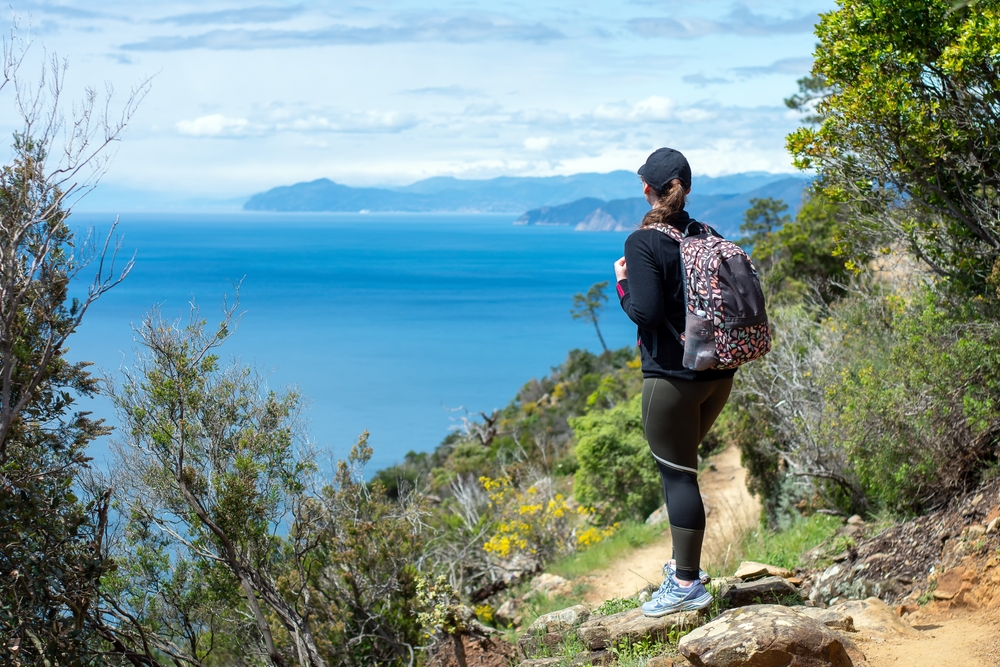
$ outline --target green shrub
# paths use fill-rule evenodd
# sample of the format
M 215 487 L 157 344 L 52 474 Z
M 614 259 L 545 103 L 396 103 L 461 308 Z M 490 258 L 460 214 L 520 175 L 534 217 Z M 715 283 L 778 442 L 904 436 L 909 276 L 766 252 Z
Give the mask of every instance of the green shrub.
M 835 302 L 821 317 L 804 308 L 779 308 L 773 313 L 774 345 L 772 353 L 739 373 L 734 399 L 723 422 L 741 451 L 752 489 L 762 495 L 772 526 L 802 510 L 833 506 L 849 512 L 889 511 L 902 516 L 939 506 L 963 488 L 976 483 L 997 458 L 1000 435 L 1000 325 L 985 299 L 950 305 L 930 287 L 888 295 L 875 286 Z
M 630 519 L 642 520 L 662 503 L 660 478 L 644 436 L 641 417 L 641 394 L 606 411 L 591 412 L 581 417 L 569 420 L 577 438 L 576 453 L 579 466 L 575 475 L 574 493 L 577 501 L 584 505 L 593 506 L 597 517 L 607 524 Z
M 1000 429 L 1000 325 L 983 319 L 973 304 L 951 309 L 938 305 L 928 289 L 908 301 L 895 296 L 884 299 L 884 311 L 889 321 L 877 321 L 870 306 L 853 309 L 855 333 L 843 337 L 840 371 L 827 389 L 828 437 L 839 440 L 864 491 L 874 506 L 906 514 L 941 504 L 971 483 L 976 483 L 982 470 L 997 458 Z M 869 341 L 881 341 L 873 350 Z

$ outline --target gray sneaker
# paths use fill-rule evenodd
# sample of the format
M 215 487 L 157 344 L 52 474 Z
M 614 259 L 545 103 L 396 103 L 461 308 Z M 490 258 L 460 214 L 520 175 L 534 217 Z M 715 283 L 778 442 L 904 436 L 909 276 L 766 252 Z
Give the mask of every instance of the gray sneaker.
M 662 567 L 662 573 L 664 577 L 664 581 L 661 585 L 658 590 L 652 593 L 651 599 L 655 599 L 666 592 L 672 586 L 676 572 L 670 560 Z M 699 580 L 703 585 L 707 585 L 711 580 L 710 576 L 706 571 L 699 569 Z
M 659 617 L 678 612 L 702 609 L 710 605 L 713 600 L 712 596 L 699 580 L 689 587 L 682 587 L 674 581 L 663 594 L 643 604 L 641 608 L 644 615 L 651 617 Z M 673 581 L 671 577 L 668 581 Z

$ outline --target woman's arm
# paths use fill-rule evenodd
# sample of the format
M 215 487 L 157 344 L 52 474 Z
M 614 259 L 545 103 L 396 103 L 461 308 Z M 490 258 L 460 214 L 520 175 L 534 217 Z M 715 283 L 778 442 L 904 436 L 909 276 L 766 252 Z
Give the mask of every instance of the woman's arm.
M 643 329 L 654 330 L 662 325 L 664 317 L 662 289 L 659 270 L 653 258 L 652 251 L 647 242 L 632 234 L 625 242 L 625 265 L 627 269 L 626 278 L 618 282 L 617 288 L 622 308 L 632 321 Z

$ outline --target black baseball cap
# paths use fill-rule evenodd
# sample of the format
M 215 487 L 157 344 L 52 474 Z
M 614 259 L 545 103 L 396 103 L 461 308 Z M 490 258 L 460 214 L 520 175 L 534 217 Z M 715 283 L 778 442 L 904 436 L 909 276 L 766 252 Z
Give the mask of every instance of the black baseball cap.
M 687 160 L 680 152 L 674 149 L 665 147 L 658 149 L 651 154 L 637 172 L 648 185 L 658 192 L 662 192 L 670 181 L 678 178 L 686 189 L 690 188 L 692 176 L 691 169 Z

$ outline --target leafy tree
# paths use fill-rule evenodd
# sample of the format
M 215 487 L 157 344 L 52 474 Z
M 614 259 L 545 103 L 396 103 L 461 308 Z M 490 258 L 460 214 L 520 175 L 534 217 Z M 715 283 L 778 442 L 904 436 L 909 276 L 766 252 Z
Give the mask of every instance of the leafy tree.
M 99 665 L 129 652 L 122 645 L 100 645 L 104 632 L 100 619 L 98 591 L 101 577 L 113 568 L 103 549 L 108 521 L 108 492 L 87 485 L 88 443 L 109 432 L 102 422 L 74 408 L 76 397 L 93 395 L 98 388 L 85 362 L 70 363 L 66 358 L 68 340 L 92 304 L 126 276 L 133 264 L 115 267 L 117 248 L 110 245 L 111 235 L 99 246 L 90 235 L 75 236 L 68 223 L 73 202 L 96 182 L 106 164 L 106 147 L 119 138 L 147 87 L 134 90 L 120 119 L 110 119 L 91 90 L 66 124 L 61 103 L 63 64 L 54 58 L 35 87 L 18 77 L 27 47 L 17 39 L 16 24 L 10 41 L 4 43 L 2 82 L 17 89 L 15 107 L 23 126 L 14 136 L 12 160 L 0 169 L 0 517 L 0 661 L 4 664 Z M 94 281 L 82 289 L 70 284 L 96 262 Z
M 787 215 L 788 205 L 782 200 L 771 198 L 751 198 L 750 207 L 745 211 L 740 229 L 744 236 L 737 240 L 738 244 L 753 250 L 763 240 L 769 239 L 773 233 L 782 228 L 791 221 L 791 217 Z M 764 270 L 768 267 L 767 260 L 771 258 L 769 253 L 766 257 L 755 252 L 754 256 L 759 270 Z
M 572 317 L 586 322 L 593 323 L 603 349 L 606 354 L 609 350 L 599 328 L 599 316 L 607 301 L 605 290 L 609 284 L 608 280 L 593 284 L 586 293 L 578 293 L 574 295 L 571 313 Z
M 163 555 L 178 549 L 201 562 L 221 566 L 228 575 L 230 587 L 241 591 L 246 612 L 255 624 L 264 654 L 278 667 L 287 663 L 274 638 L 274 624 L 285 627 L 297 639 L 306 664 L 325 667 L 308 623 L 282 595 L 274 581 L 275 563 L 281 547 L 275 531 L 291 515 L 292 505 L 313 465 L 309 457 L 299 455 L 300 434 L 295 430 L 300 397 L 294 392 L 281 394 L 265 389 L 264 379 L 252 369 L 236 364 L 224 368 L 214 350 L 230 337 L 234 323 L 236 305 L 226 308 L 219 327 L 209 331 L 195 308 L 186 327 L 163 321 L 155 311 L 146 317 L 135 334 L 144 348 L 119 385 L 108 382 L 107 392 L 116 406 L 123 429 L 115 445 L 123 509 L 134 523 L 151 526 L 172 539 L 160 545 Z
M 952 285 L 978 295 L 986 292 L 986 280 L 1000 258 L 1000 129 L 1000 4 L 995 0 L 956 2 L 949 0 L 840 0 L 838 9 L 821 16 L 813 75 L 827 88 L 815 108 L 821 122 L 817 127 L 801 128 L 787 138 L 798 167 L 819 170 L 821 189 L 830 199 L 851 205 L 851 233 L 842 236 L 840 242 L 848 256 L 886 251 L 899 241 L 937 275 L 949 278 Z
M 819 192 L 810 192 L 793 221 L 786 215 L 778 217 L 788 207 L 778 199 L 751 200 L 752 206 L 745 214 L 745 222 L 741 229 L 747 236 L 740 240 L 741 244 L 752 246 L 752 257 L 759 270 L 763 273 L 763 281 L 770 298 L 780 303 L 802 301 L 810 295 L 820 303 L 827 304 L 844 295 L 846 286 L 851 276 L 844 259 L 839 252 L 838 245 L 842 232 L 848 223 L 846 206 L 829 200 Z
M 366 485 L 361 471 L 372 455 L 365 433 L 328 484 L 317 483 L 318 469 L 300 426 L 298 393 L 269 391 L 261 374 L 237 361 L 224 365 L 216 350 L 232 335 L 236 322 L 236 305 L 225 307 L 221 323 L 211 330 L 195 308 L 186 324 L 166 322 L 153 311 L 136 331 L 142 349 L 119 383 L 107 382 L 123 427 L 115 445 L 115 476 L 121 512 L 129 518 L 126 535 L 117 552 L 124 565 L 106 584 L 105 594 L 122 635 L 178 662 L 194 665 L 257 664 L 262 659 L 276 665 L 380 665 L 413 664 L 419 637 L 412 604 L 417 567 L 423 556 L 421 500 L 401 489 L 393 500 L 379 481 Z

